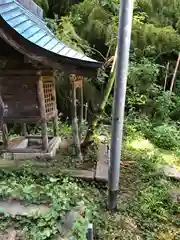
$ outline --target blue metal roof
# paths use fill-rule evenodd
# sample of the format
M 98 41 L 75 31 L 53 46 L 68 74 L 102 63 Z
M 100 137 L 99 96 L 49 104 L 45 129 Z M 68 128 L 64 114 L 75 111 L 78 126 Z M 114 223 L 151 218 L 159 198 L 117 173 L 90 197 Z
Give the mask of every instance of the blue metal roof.
M 81 53 L 78 52 L 70 48 L 64 44 L 60 41 L 56 39 L 55 35 L 51 32 L 44 21 L 24 7 L 16 0 L 0 0 L 0 15 L 6 22 L 11 27 L 19 34 L 26 39 L 40 47 L 52 52 L 61 56 L 70 58 L 94 63 L 98 63 L 97 61 L 90 58 Z

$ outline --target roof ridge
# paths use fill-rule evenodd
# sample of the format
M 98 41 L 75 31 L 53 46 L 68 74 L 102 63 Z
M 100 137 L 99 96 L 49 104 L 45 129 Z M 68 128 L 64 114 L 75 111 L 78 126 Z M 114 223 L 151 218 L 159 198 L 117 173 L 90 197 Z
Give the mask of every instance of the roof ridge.
M 18 0 L 13 0 L 13 2 L 15 2 L 24 12 L 25 10 L 24 14 L 27 15 L 33 16 L 33 19 L 30 20 L 33 21 L 36 25 L 37 23 L 37 21 L 43 24 L 43 27 L 46 27 L 46 31 L 47 30 L 54 36 L 55 36 L 53 32 L 48 28 L 44 19 L 45 18 L 40 18 L 40 17 L 36 15 L 24 6 L 21 4 L 20 3 Z
M 43 9 L 37 4 L 32 0 L 14 0 L 14 2 L 15 2 L 20 5 L 20 6 L 24 8 L 30 12 L 34 15 L 42 20 L 43 18 Z

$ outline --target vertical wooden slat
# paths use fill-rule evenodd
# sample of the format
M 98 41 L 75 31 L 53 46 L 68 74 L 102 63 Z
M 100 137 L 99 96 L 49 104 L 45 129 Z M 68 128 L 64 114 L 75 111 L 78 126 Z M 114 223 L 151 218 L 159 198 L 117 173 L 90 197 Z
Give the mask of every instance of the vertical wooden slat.
M 80 119 L 81 117 L 81 123 L 83 123 L 84 115 L 84 98 L 83 93 L 84 95 L 83 90 L 83 82 L 82 84 L 82 88 L 81 86 L 80 91 L 81 97 L 80 95 L 81 99 L 81 114 Z
M 25 136 L 26 138 L 27 134 L 27 128 L 26 123 L 22 123 L 21 126 L 22 132 L 22 136 Z
M 81 104 L 80 108 L 81 112 L 80 110 L 80 140 L 82 141 L 83 126 L 84 112 L 84 106 L 83 91 L 83 82 L 82 85 L 80 89 L 80 106 Z
M 88 120 L 88 103 L 86 103 L 85 106 L 85 119 L 84 117 L 86 123 Z
M 79 157 L 80 161 L 83 161 L 83 157 L 81 151 L 80 143 L 79 132 L 78 124 L 77 113 L 77 107 L 76 100 L 77 102 L 76 95 L 76 88 L 74 80 L 76 79 L 76 76 L 72 75 L 70 75 L 70 79 L 72 86 L 72 124 L 73 136 L 73 140 L 75 152 L 75 154 Z
M 54 110 L 56 113 L 55 112 L 55 117 L 53 119 L 53 132 L 54 136 L 57 136 L 58 134 L 58 114 L 57 109 L 56 94 L 55 83 L 55 79 L 53 76 L 53 91 L 54 105 Z
M 47 130 L 46 115 L 45 104 L 43 88 L 43 84 L 42 77 L 40 77 L 37 84 L 37 91 L 38 95 L 39 105 L 41 120 L 41 126 L 42 136 L 42 140 L 43 150 L 47 151 L 48 149 L 48 137 Z

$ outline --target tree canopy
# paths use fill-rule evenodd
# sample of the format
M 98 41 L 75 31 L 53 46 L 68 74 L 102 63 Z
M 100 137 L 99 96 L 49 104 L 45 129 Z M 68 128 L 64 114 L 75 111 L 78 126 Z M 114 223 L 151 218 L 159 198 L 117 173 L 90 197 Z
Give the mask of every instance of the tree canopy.
M 128 81 L 127 98 L 126 111 L 128 115 L 132 110 L 146 114 L 152 117 L 167 119 L 178 114 L 172 106 L 168 108 L 170 100 L 177 104 L 179 100 L 180 85 L 178 80 L 180 76 L 178 71 L 176 79 L 174 90 L 175 97 L 170 96 L 168 93 L 177 58 L 180 51 L 180 2 L 177 0 L 135 0 L 134 7 L 133 23 L 131 47 L 130 60 L 130 67 Z M 57 36 L 68 45 L 86 53 L 88 55 L 102 61 L 107 62 L 115 53 L 117 42 L 119 0 L 86 0 L 82 1 L 74 0 L 65 1 L 49 0 L 36 0 L 39 5 L 44 9 L 47 22 Z M 96 82 L 97 89 L 105 88 L 107 82 L 110 69 L 107 64 L 99 82 Z M 110 96 L 109 103 L 106 107 L 106 110 L 110 115 L 112 99 Z M 157 98 L 160 98 L 164 106 L 159 107 Z M 167 74 L 167 81 L 165 88 L 166 92 L 164 92 L 164 82 Z M 169 61 L 169 65 L 168 74 L 166 71 L 166 67 Z M 170 109 L 165 113 L 163 109 Z

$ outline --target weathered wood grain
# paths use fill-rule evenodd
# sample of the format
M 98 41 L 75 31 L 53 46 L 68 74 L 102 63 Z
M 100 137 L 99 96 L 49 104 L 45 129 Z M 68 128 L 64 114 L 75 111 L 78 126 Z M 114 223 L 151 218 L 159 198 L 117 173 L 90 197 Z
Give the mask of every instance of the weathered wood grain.
M 99 147 L 98 158 L 96 169 L 96 174 L 95 176 L 96 180 L 101 181 L 108 181 L 108 172 L 109 170 L 108 157 L 106 153 L 107 146 L 105 144 L 101 144 Z

